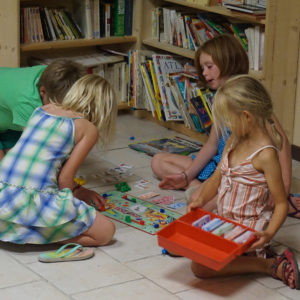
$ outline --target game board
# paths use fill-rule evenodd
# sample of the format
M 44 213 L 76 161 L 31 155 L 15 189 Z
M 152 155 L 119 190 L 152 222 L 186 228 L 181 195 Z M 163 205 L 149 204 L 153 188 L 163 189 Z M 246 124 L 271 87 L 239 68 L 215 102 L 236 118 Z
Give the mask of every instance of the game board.
M 182 215 L 172 211 L 161 207 L 152 203 L 129 195 L 118 191 L 112 191 L 101 195 L 106 198 L 105 211 L 101 212 L 108 217 L 116 220 L 123 223 L 141 230 L 153 235 L 158 231 L 163 228 L 170 223 Z

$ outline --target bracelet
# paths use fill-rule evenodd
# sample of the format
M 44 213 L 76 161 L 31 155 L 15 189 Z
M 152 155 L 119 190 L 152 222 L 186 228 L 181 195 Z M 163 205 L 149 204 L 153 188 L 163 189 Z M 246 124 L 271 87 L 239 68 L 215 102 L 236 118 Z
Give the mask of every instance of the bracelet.
M 75 191 L 81 187 L 81 185 L 77 183 L 72 189 L 72 193 L 74 193 L 74 191 Z
M 183 174 L 185 178 L 186 183 L 185 187 L 186 186 L 189 184 L 188 177 L 185 171 L 183 171 L 182 174 Z

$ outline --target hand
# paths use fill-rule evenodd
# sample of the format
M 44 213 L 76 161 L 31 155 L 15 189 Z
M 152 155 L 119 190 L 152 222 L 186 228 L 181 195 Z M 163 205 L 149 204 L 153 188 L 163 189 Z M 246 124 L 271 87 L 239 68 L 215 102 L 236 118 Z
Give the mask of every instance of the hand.
M 255 232 L 255 234 L 257 237 L 257 239 L 251 246 L 247 251 L 252 251 L 258 248 L 263 248 L 265 244 L 269 243 L 272 237 L 273 236 L 266 231 L 261 231 L 263 232 Z
M 185 187 L 189 184 L 188 183 L 184 174 L 185 173 L 180 173 L 178 174 L 173 174 L 165 176 L 163 178 L 159 185 L 160 188 L 165 189 L 180 189 Z
M 191 200 L 187 207 L 187 212 L 192 212 L 190 211 L 199 207 L 201 207 L 205 204 L 203 204 L 203 199 L 200 197 L 199 197 L 194 200 L 193 201 Z
M 105 200 L 104 199 L 101 195 L 96 192 L 85 188 L 81 186 L 81 187 L 77 189 L 74 193 L 74 196 L 79 199 L 83 201 L 89 205 L 94 204 L 97 209 L 101 209 L 105 204 Z

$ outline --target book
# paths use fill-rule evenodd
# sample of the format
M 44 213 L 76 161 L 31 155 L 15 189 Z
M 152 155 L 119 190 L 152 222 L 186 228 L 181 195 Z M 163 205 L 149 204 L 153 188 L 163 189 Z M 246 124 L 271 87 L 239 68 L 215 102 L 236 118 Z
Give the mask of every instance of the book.
M 150 156 L 154 156 L 156 154 L 160 152 L 165 152 L 183 155 L 188 155 L 191 153 L 199 151 L 204 144 L 198 142 L 189 140 L 178 136 L 173 136 L 175 137 L 156 139 L 148 141 L 134 143 L 127 145 L 132 149 L 138 151 L 143 152 Z
M 232 10 L 238 11 L 250 14 L 257 15 L 265 15 L 266 13 L 266 9 L 254 5 L 246 4 L 235 4 L 225 3 L 224 6 L 229 9 Z
M 133 35 L 132 34 L 132 30 L 133 12 L 133 0 L 125 0 L 125 4 L 124 19 L 124 35 L 129 36 Z
M 100 38 L 100 6 L 99 1 L 101 0 L 93 0 L 93 37 L 96 38 Z
M 179 121 L 183 120 L 180 111 L 172 94 L 170 88 L 168 84 L 168 80 L 167 76 L 169 73 L 184 72 L 184 66 L 183 66 L 186 61 L 185 59 L 171 56 L 169 55 L 161 55 L 153 54 L 152 58 L 155 71 L 160 92 L 165 118 L 166 120 Z
M 79 26 L 84 37 L 88 39 L 92 39 L 93 37 L 93 30 L 92 15 L 91 10 L 92 12 L 91 4 L 91 0 L 78 0 L 75 2 L 77 5 L 75 10 L 75 14 L 74 16 L 75 20 Z
M 114 22 L 114 36 L 124 36 L 125 30 L 125 25 L 124 21 L 125 13 L 125 0 L 115 0 Z

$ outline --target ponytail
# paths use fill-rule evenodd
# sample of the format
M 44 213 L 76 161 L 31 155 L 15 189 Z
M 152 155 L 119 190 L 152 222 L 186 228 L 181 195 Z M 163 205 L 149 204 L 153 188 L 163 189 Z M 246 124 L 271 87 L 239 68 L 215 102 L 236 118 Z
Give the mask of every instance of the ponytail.
M 282 148 L 283 144 L 283 140 L 282 136 L 278 130 L 277 129 L 275 125 L 274 119 L 270 118 L 267 120 L 271 127 L 273 138 L 274 136 L 274 141 L 276 145 L 276 146 L 280 151 Z

